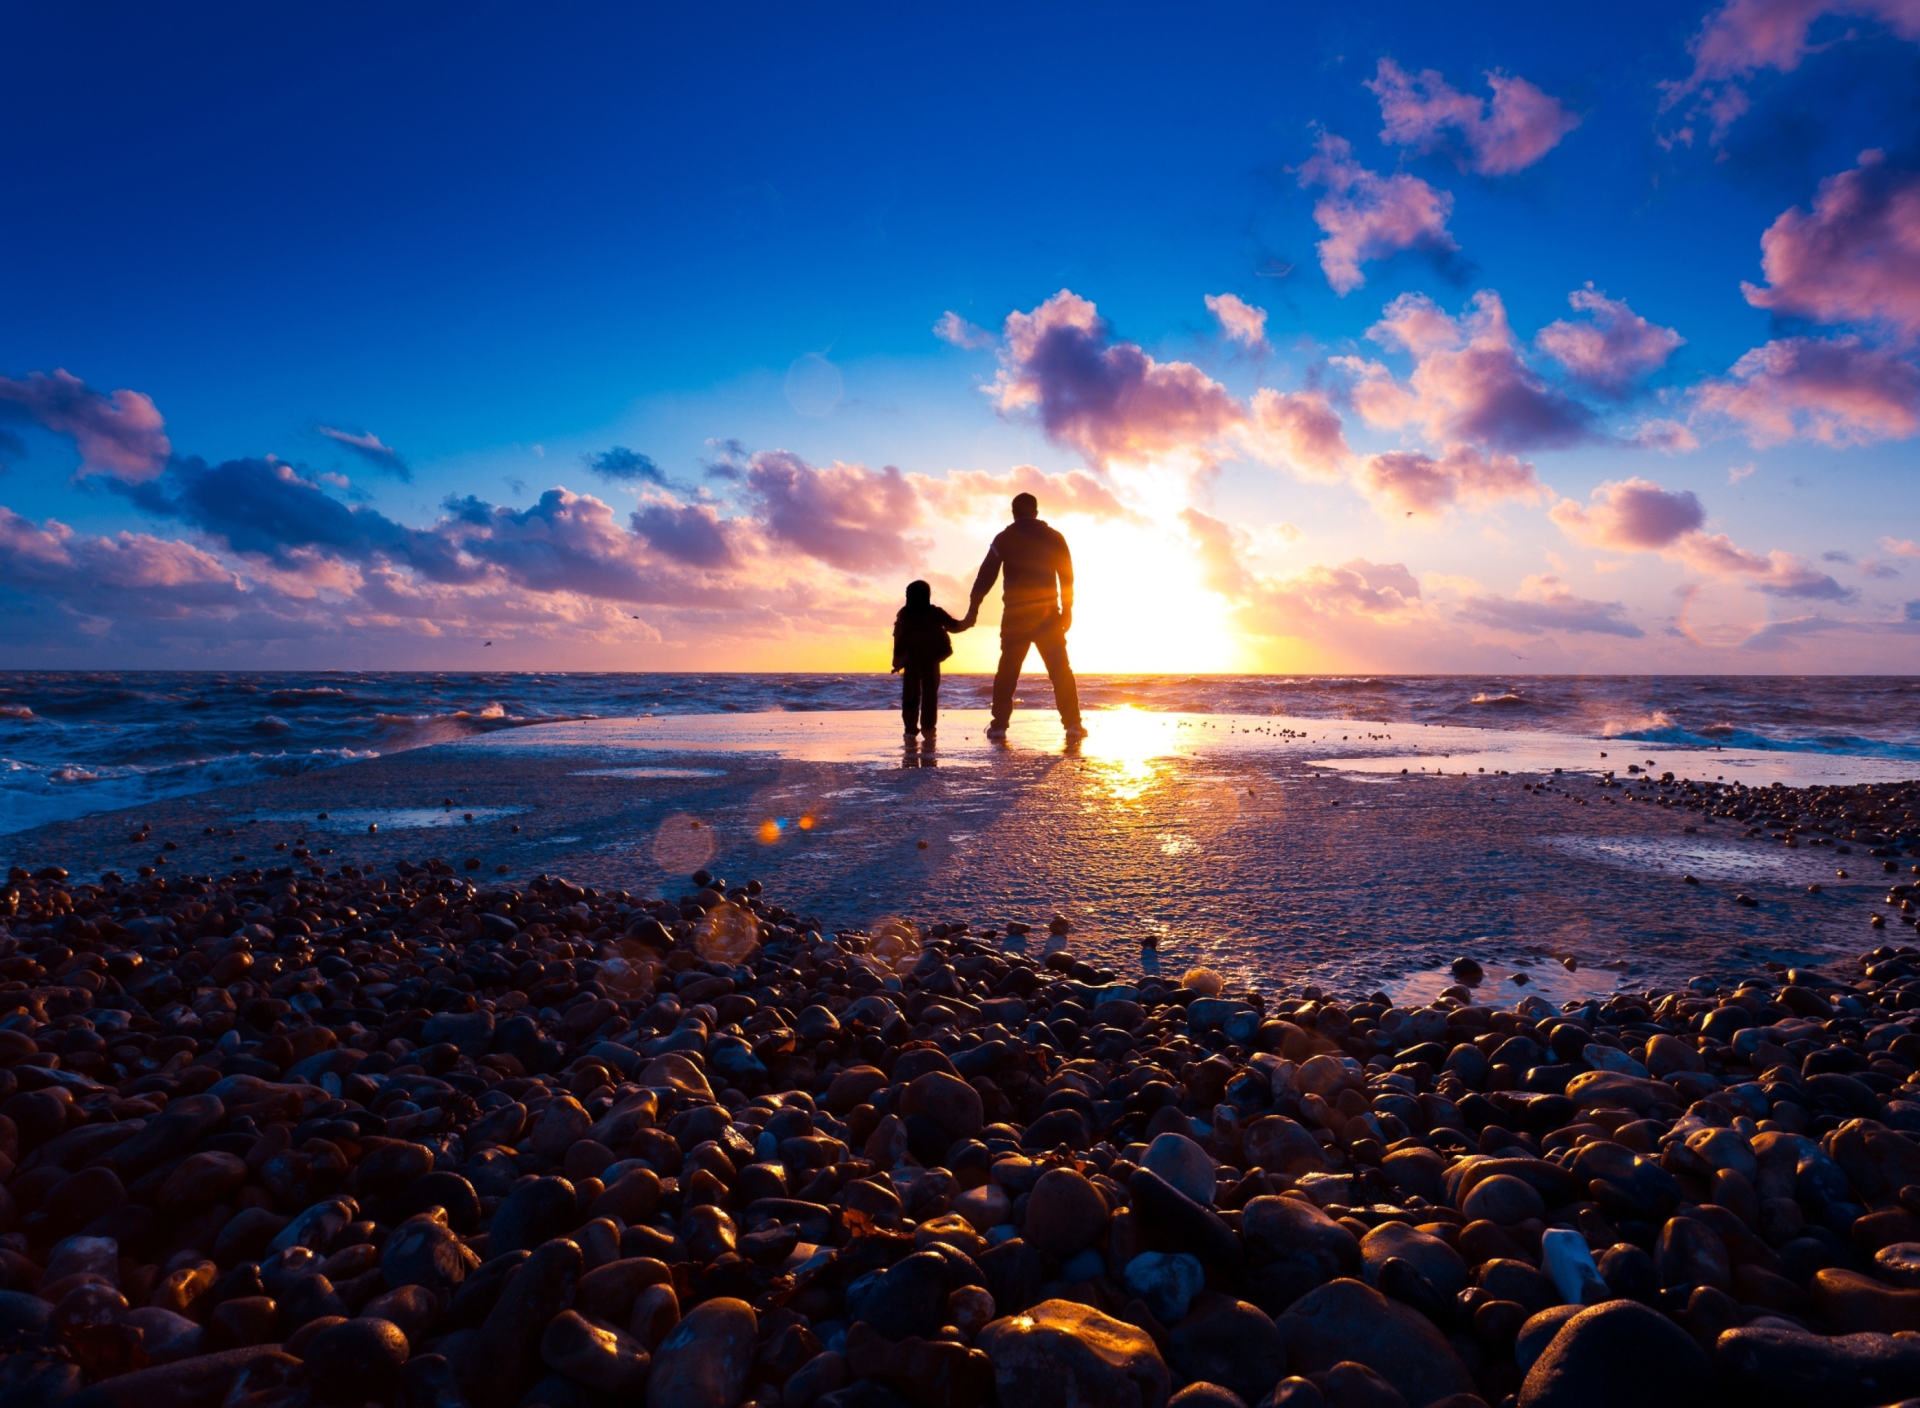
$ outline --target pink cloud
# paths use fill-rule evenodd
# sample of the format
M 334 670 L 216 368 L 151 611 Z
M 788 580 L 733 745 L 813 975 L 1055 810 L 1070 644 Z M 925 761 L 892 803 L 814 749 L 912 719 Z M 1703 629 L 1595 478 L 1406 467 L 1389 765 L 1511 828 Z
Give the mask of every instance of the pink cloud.
M 1180 518 L 1193 542 L 1202 567 L 1203 585 L 1230 600 L 1242 601 L 1257 589 L 1256 579 L 1241 561 L 1242 538 L 1224 521 L 1192 507 L 1181 511 Z
M 1111 489 L 1093 475 L 1079 470 L 1051 476 L 1030 465 L 1018 465 L 1002 476 L 980 471 L 957 471 L 940 478 L 915 475 L 907 476 L 920 500 L 935 513 L 945 517 L 960 517 L 990 505 L 995 512 L 1004 511 L 1015 494 L 1030 493 L 1038 500 L 1042 519 L 1075 516 L 1101 521 L 1140 521 L 1139 516 L 1121 502 Z
M 1610 299 L 1590 283 L 1569 295 L 1570 306 L 1591 316 L 1584 322 L 1561 320 L 1547 325 L 1535 336 L 1537 346 L 1567 369 L 1577 381 L 1609 395 L 1622 396 L 1643 378 L 1662 367 L 1684 340 L 1674 329 L 1657 326 L 1633 311 L 1624 301 Z
M 1848 336 L 1826 340 L 1798 337 L 1772 341 L 1741 356 L 1726 379 L 1705 382 L 1697 394 L 1701 407 L 1742 427 L 1752 444 L 1764 446 L 1801 438 L 1839 447 L 1909 437 L 1920 430 L 1920 369 L 1890 352 L 1866 346 L 1856 337 Z
M 954 346 L 967 350 L 980 350 L 993 346 L 995 339 L 992 333 L 971 323 L 953 311 L 947 310 L 935 324 L 933 330 L 936 337 Z
M 1422 293 L 1395 298 L 1368 336 L 1386 346 L 1404 348 L 1416 361 L 1407 383 L 1397 382 L 1385 366 L 1347 356 L 1332 361 L 1357 377 L 1351 393 L 1355 407 L 1369 424 L 1387 428 L 1415 427 L 1434 444 L 1475 443 L 1508 450 L 1572 445 L 1593 438 L 1591 412 L 1550 386 L 1526 365 L 1498 294 L 1488 290 L 1475 294 L 1467 317 L 1455 321 Z
M 1484 594 L 1471 597 L 1462 603 L 1460 614 L 1481 624 L 1536 635 L 1552 631 L 1610 635 L 1633 639 L 1642 638 L 1646 632 L 1627 618 L 1624 602 L 1606 602 L 1578 597 L 1554 575 L 1526 577 L 1514 599 Z
M 920 521 L 920 506 L 913 487 L 896 467 L 887 466 L 877 472 L 857 464 L 838 463 L 818 469 L 788 451 L 778 450 L 754 454 L 747 468 L 747 486 L 759 501 L 768 535 L 832 566 L 860 573 L 907 566 L 915 560 L 917 547 L 904 533 Z
M 1668 491 L 1654 482 L 1638 478 L 1604 483 L 1592 492 L 1593 507 L 1584 507 L 1572 500 L 1561 500 L 1553 505 L 1549 516 L 1571 537 L 1590 546 L 1618 550 L 1658 550 L 1703 527 L 1706 510 L 1692 491 Z
M 1379 505 L 1413 513 L 1433 513 L 1458 504 L 1483 505 L 1506 499 L 1536 500 L 1542 492 L 1533 465 L 1508 454 L 1489 454 L 1467 445 L 1452 445 L 1438 458 L 1421 452 L 1397 451 L 1370 456 L 1355 474 L 1358 488 Z
M 1870 150 L 1860 155 L 1858 167 L 1822 181 L 1811 214 L 1795 208 L 1781 214 L 1761 238 L 1766 287 L 1742 283 L 1748 301 L 1756 306 L 1825 323 L 1876 323 L 1908 342 L 1920 336 L 1920 173 L 1889 169 L 1881 152 Z
M 1380 564 L 1359 557 L 1333 567 L 1317 565 L 1275 584 L 1276 597 L 1300 609 L 1323 615 L 1400 615 L 1414 609 L 1422 597 L 1418 582 L 1402 563 Z
M 0 414 L 37 423 L 51 432 L 73 437 L 84 468 L 135 483 L 155 479 L 164 469 L 171 451 L 162 418 L 152 400 L 142 393 L 124 389 L 103 395 L 62 369 L 49 374 L 33 373 L 21 381 L 0 377 Z
M 1559 102 L 1526 80 L 1491 71 L 1486 77 L 1493 94 L 1490 103 L 1452 89 L 1437 70 L 1426 70 L 1411 76 L 1390 59 L 1380 59 L 1376 77 L 1365 84 L 1379 99 L 1384 123 L 1381 141 L 1429 152 L 1442 144 L 1448 131 L 1455 133 L 1466 148 L 1467 166 L 1480 175 L 1508 175 L 1534 164 L 1581 121 Z
M 1002 412 L 1035 411 L 1047 437 L 1078 449 L 1098 465 L 1114 462 L 1140 464 L 1173 454 L 1205 457 L 1209 445 L 1242 422 L 1245 411 L 1224 387 L 1187 362 L 1158 362 L 1135 343 L 1117 341 L 1092 303 L 1064 289 L 1030 313 L 1015 312 L 1007 317 L 1000 375 L 990 388 Z
M 1206 295 L 1204 300 L 1207 307 L 1216 317 L 1229 340 L 1239 342 L 1255 350 L 1265 350 L 1267 346 L 1265 331 L 1267 313 L 1262 309 L 1247 303 L 1231 292 L 1218 295 Z
M 1920 40 L 1920 4 L 1913 0 L 1730 0 L 1709 15 L 1687 47 L 1694 60 L 1693 72 L 1684 80 L 1661 83 L 1663 109 L 1670 109 L 1691 97 L 1697 99 L 1692 111 L 1709 119 L 1712 142 L 1721 142 L 1732 122 L 1749 110 L 1749 100 L 1738 82 L 1765 68 L 1791 73 L 1816 46 L 1809 35 L 1813 23 L 1826 16 L 1855 16 L 1880 22 L 1901 39 Z M 1691 127 L 1676 133 L 1677 141 L 1691 141 Z
M 372 432 L 355 433 L 323 425 L 316 425 L 316 433 L 344 447 L 378 469 L 395 474 L 402 479 L 411 479 L 410 468 L 404 458 L 392 447 L 385 444 Z
M 1769 594 L 1786 597 L 1847 600 L 1853 593 L 1794 554 L 1778 551 L 1761 555 L 1738 548 L 1727 535 L 1706 533 L 1704 507 L 1692 491 L 1670 491 L 1651 481 L 1635 478 L 1604 483 L 1594 490 L 1590 508 L 1565 499 L 1555 504 L 1549 516 L 1571 538 L 1589 546 L 1618 551 L 1653 551 L 1700 574 L 1720 580 L 1738 580 Z
M 1331 286 L 1342 296 L 1365 283 L 1360 265 L 1410 249 L 1445 255 L 1459 250 L 1447 227 L 1453 197 L 1406 173 L 1384 176 L 1364 168 L 1353 158 L 1350 142 L 1331 134 L 1321 134 L 1315 156 L 1299 167 L 1298 181 L 1303 188 L 1322 187 L 1327 192 L 1314 203 L 1313 216 L 1326 237 L 1317 246 L 1322 268 Z
M 1330 479 L 1339 477 L 1354 459 L 1344 435 L 1342 421 L 1324 396 L 1317 392 L 1284 393 L 1263 387 L 1254 393 L 1251 403 L 1251 419 L 1245 435 L 1250 448 L 1262 460 L 1286 463 L 1308 478 Z

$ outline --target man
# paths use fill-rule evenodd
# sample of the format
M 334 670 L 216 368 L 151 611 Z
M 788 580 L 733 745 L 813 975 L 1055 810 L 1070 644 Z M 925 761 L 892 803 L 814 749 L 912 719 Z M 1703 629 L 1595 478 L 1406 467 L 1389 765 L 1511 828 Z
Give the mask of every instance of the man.
M 1084 737 L 1077 694 L 1077 685 L 1068 660 L 1065 637 L 1073 621 L 1073 570 L 1065 537 L 1038 519 L 1038 504 L 1033 494 L 1021 493 L 1012 500 L 1013 522 L 994 539 L 973 585 L 966 624 L 975 622 L 980 604 L 1004 569 L 1005 576 L 1000 657 L 993 688 L 992 720 L 986 736 L 997 739 L 1006 737 L 1017 683 L 1030 646 L 1037 646 L 1050 678 L 1061 719 L 1068 737 Z

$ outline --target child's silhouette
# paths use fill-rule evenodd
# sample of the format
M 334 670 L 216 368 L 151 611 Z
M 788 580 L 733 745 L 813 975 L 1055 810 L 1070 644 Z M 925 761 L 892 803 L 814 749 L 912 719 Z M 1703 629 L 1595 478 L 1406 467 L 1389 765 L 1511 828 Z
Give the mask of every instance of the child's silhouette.
M 906 744 L 913 744 L 917 730 L 928 746 L 934 745 L 937 725 L 937 699 L 940 680 L 940 662 L 952 655 L 950 633 L 967 629 L 973 622 L 959 620 L 932 603 L 930 584 L 919 580 L 907 584 L 905 604 L 896 616 L 893 629 L 892 671 L 902 673 L 902 708 Z

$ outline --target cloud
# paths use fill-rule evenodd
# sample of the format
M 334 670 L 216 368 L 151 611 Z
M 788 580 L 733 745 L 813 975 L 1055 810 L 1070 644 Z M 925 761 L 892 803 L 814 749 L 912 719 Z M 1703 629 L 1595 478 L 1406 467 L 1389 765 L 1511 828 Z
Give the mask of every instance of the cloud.
M 1493 94 L 1490 103 L 1452 89 L 1437 70 L 1426 70 L 1411 76 L 1388 57 L 1380 60 L 1375 78 L 1364 83 L 1380 101 L 1384 124 L 1381 141 L 1429 152 L 1444 143 L 1446 132 L 1453 131 L 1466 148 L 1466 165 L 1477 174 L 1495 176 L 1515 173 L 1538 161 L 1581 121 L 1558 101 L 1527 81 L 1494 71 L 1485 75 Z
M 1339 477 L 1351 464 L 1354 456 L 1345 439 L 1342 422 L 1324 395 L 1310 391 L 1286 393 L 1263 387 L 1252 396 L 1250 422 L 1244 433 L 1249 449 L 1266 462 L 1285 463 L 1307 478 L 1330 479 Z
M 913 487 L 895 466 L 875 472 L 861 465 L 838 463 L 819 469 L 783 449 L 754 454 L 749 463 L 745 482 L 761 507 L 768 535 L 836 568 L 861 573 L 911 565 L 919 548 L 904 533 L 920 521 L 921 509 Z
M 1587 508 L 1570 499 L 1555 503 L 1548 516 L 1570 536 L 1587 545 L 1612 550 L 1659 550 L 1700 529 L 1705 521 L 1705 509 L 1693 491 L 1667 491 L 1654 482 L 1638 478 L 1600 484 L 1592 493 L 1593 507 Z
M 1456 321 L 1423 293 L 1396 297 L 1367 336 L 1386 346 L 1404 348 L 1416 361 L 1408 383 L 1397 382 L 1385 366 L 1353 357 L 1335 357 L 1332 362 L 1357 377 L 1351 393 L 1355 407 L 1369 424 L 1389 428 L 1417 427 L 1433 445 L 1465 442 L 1509 451 L 1570 446 L 1597 438 L 1590 411 L 1541 379 L 1524 361 L 1498 294 L 1487 289 L 1473 296 L 1467 316 Z
M 735 557 L 726 526 L 711 506 L 657 502 L 644 505 L 630 516 L 631 529 L 656 550 L 677 561 L 701 568 L 722 568 L 732 564 Z
M 1863 559 L 1857 564 L 1862 575 L 1873 580 L 1887 580 L 1900 577 L 1902 573 L 1896 566 L 1873 559 Z
M 1901 540 L 1886 536 L 1878 540 L 1882 550 L 1892 555 L 1907 558 L 1920 558 L 1920 545 L 1911 540 Z
M 1699 406 L 1740 426 L 1753 444 L 1764 447 L 1800 437 L 1836 447 L 1907 438 L 1920 430 L 1920 370 L 1890 352 L 1864 345 L 1856 336 L 1827 339 L 1796 337 L 1772 341 L 1741 356 L 1727 378 L 1705 382 L 1698 391 Z
M 234 552 L 261 555 L 284 565 L 292 564 L 303 550 L 313 550 L 359 562 L 381 560 L 405 565 L 438 582 L 471 581 L 475 569 L 461 561 L 456 547 L 438 533 L 406 527 L 367 506 L 348 506 L 329 496 L 316 481 L 294 467 L 272 458 L 231 460 L 212 466 L 197 457 L 174 459 L 161 479 L 120 490 L 146 512 L 183 520 Z
M 1533 465 L 1506 454 L 1489 454 L 1471 446 L 1452 445 L 1439 458 L 1422 452 L 1394 451 L 1367 457 L 1356 474 L 1356 486 L 1379 505 L 1405 511 L 1432 513 L 1457 504 L 1484 505 L 1506 499 L 1535 500 L 1543 493 Z
M 1622 396 L 1644 377 L 1660 369 L 1684 340 L 1674 329 L 1657 326 L 1633 311 L 1623 300 L 1612 300 L 1589 283 L 1569 295 L 1569 303 L 1575 310 L 1591 314 L 1588 322 L 1557 321 L 1547 325 L 1536 336 L 1536 345 L 1568 370 L 1575 380 L 1606 395 Z
M 1016 312 L 1007 317 L 1000 373 L 989 389 L 1002 413 L 1034 412 L 1048 438 L 1079 450 L 1097 465 L 1119 462 L 1139 465 L 1172 455 L 1205 458 L 1209 446 L 1244 420 L 1244 410 L 1224 387 L 1187 362 L 1158 362 L 1135 343 L 1117 341 L 1092 303 L 1064 289 L 1029 313 Z
M 411 469 L 404 459 L 394 448 L 384 445 L 374 433 L 353 433 L 323 425 L 315 425 L 316 433 L 339 444 L 378 469 L 391 473 L 403 480 L 411 480 Z
M 122 389 L 104 395 L 62 369 L 49 374 L 33 373 L 19 380 L 0 377 L 0 419 L 37 424 L 51 432 L 73 437 L 84 470 L 108 475 L 131 484 L 151 480 L 164 470 L 172 449 L 154 401 L 140 392 Z
M 1642 478 L 1605 482 L 1593 491 L 1591 507 L 1567 499 L 1556 502 L 1548 515 L 1570 538 L 1589 546 L 1616 551 L 1652 551 L 1710 578 L 1740 581 L 1772 596 L 1850 601 L 1856 594 L 1793 554 L 1777 551 L 1762 555 L 1737 548 L 1727 535 L 1705 532 L 1705 509 L 1693 491 L 1671 491 Z
M 1766 287 L 1742 283 L 1747 300 L 1755 306 L 1824 323 L 1876 324 L 1907 343 L 1920 337 L 1920 173 L 1889 168 L 1880 150 L 1862 152 L 1857 167 L 1822 181 L 1810 213 L 1794 208 L 1782 213 L 1761 237 Z
M 1673 545 L 1670 555 L 1701 574 L 1720 579 L 1745 580 L 1747 585 L 1770 595 L 1790 598 L 1852 601 L 1859 594 L 1790 553 L 1779 551 L 1759 555 L 1736 547 L 1727 535 L 1698 532 L 1685 535 Z
M 1359 557 L 1333 567 L 1316 565 L 1293 577 L 1282 579 L 1273 585 L 1277 602 L 1320 615 L 1357 615 L 1376 616 L 1404 614 L 1413 609 L 1421 599 L 1420 585 L 1403 563 L 1380 564 Z
M 943 341 L 965 350 L 980 350 L 993 346 L 995 339 L 992 333 L 971 323 L 953 311 L 947 310 L 933 327 L 934 335 Z
M 1696 100 L 1689 111 L 1710 121 L 1712 142 L 1722 142 L 1729 126 L 1751 106 L 1740 82 L 1765 68 L 1791 73 L 1815 47 L 1809 35 L 1813 23 L 1826 16 L 1861 17 L 1880 22 L 1901 39 L 1920 40 L 1920 7 L 1911 0 L 1731 0 L 1708 15 L 1687 47 L 1695 66 L 1687 79 L 1662 83 L 1662 110 L 1670 110 L 1690 97 Z M 1677 140 L 1690 142 L 1693 130 L 1688 126 L 1675 135 Z
M 1463 601 L 1460 614 L 1481 624 L 1538 635 L 1550 631 L 1609 635 L 1633 639 L 1644 637 L 1645 631 L 1626 618 L 1624 602 L 1603 602 L 1575 596 L 1556 576 L 1546 575 L 1525 578 L 1516 599 L 1482 594 Z
M 0 506 L 0 587 L 57 593 L 72 614 L 89 614 L 104 610 L 164 621 L 191 614 L 229 611 L 242 603 L 245 594 L 238 578 L 207 553 L 186 543 L 126 532 L 108 536 L 82 535 L 53 519 L 39 526 Z
M 1314 203 L 1313 216 L 1326 237 L 1316 245 L 1324 273 L 1333 289 L 1342 296 L 1365 284 L 1361 264 L 1381 260 L 1408 249 L 1439 256 L 1454 254 L 1459 248 L 1447 228 L 1453 197 L 1406 173 L 1384 176 L 1365 169 L 1353 158 L 1350 142 L 1331 134 L 1320 135 L 1315 156 L 1299 167 L 1298 180 L 1302 188 L 1324 187 L 1325 193 Z
M 597 454 L 589 453 L 582 456 L 582 462 L 591 472 L 605 479 L 621 482 L 649 482 L 664 486 L 667 482 L 665 474 L 649 456 L 618 445 Z
M 1265 332 L 1267 314 L 1265 310 L 1247 303 L 1231 292 L 1218 295 L 1205 295 L 1206 307 L 1216 316 L 1228 340 L 1239 342 L 1254 350 L 1263 351 L 1268 347 Z
M 1034 466 L 1022 464 L 1000 476 L 981 471 L 955 471 L 942 478 L 908 475 L 921 502 L 939 518 L 964 519 L 987 508 L 996 513 L 1006 511 L 1014 494 L 1032 493 L 1038 501 L 1043 519 L 1077 516 L 1097 521 L 1145 522 L 1093 474 L 1077 470 L 1057 475 L 1047 475 Z

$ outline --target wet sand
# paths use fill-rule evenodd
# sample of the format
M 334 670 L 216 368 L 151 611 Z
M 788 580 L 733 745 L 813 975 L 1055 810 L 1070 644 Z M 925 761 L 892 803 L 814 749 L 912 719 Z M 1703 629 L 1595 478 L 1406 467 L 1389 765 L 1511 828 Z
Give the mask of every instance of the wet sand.
M 1534 992 L 1554 1003 L 1706 975 L 1750 974 L 1762 960 L 1810 966 L 1854 955 L 1880 937 L 1867 926 L 1889 879 L 1881 859 L 1746 835 L 1748 828 L 1659 805 L 1625 766 L 1753 785 L 1895 780 L 1912 765 L 1811 754 L 1676 751 L 1543 734 L 1297 719 L 1094 712 L 1085 744 L 1067 749 L 1050 717 L 1020 715 L 1008 745 L 987 745 L 979 712 L 945 715 L 938 752 L 903 751 L 894 714 L 869 712 L 647 718 L 525 728 L 288 779 L 259 782 L 1 837 L 4 863 L 99 872 L 221 875 L 281 864 L 387 870 L 399 859 L 475 861 L 474 878 L 560 874 L 580 883 L 677 896 L 699 866 L 738 881 L 756 877 L 829 929 L 867 929 L 886 918 L 967 917 L 977 930 L 1029 923 L 1036 955 L 1054 913 L 1070 919 L 1072 949 L 1128 975 L 1204 964 L 1259 987 L 1314 981 L 1331 993 L 1432 997 L 1455 956 L 1478 959 L 1497 1002 Z M 1624 787 L 1595 785 L 1609 767 Z

